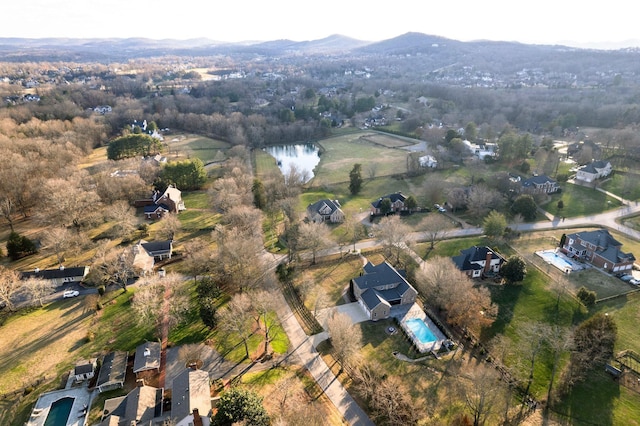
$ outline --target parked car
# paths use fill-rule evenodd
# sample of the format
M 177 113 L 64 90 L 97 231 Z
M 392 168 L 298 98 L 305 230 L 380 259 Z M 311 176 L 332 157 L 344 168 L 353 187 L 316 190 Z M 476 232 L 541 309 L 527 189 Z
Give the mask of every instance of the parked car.
M 434 205 L 434 206 L 438 211 L 442 213 L 448 211 L 444 207 L 437 203 L 435 204 Z
M 627 274 L 628 275 L 624 275 L 620 277 L 619 278 L 623 281 L 628 282 L 634 279 L 635 278 L 631 275 Z
M 63 293 L 63 298 L 71 298 L 79 296 L 79 292 L 75 290 L 68 290 Z
M 629 281 L 630 284 L 635 285 L 635 286 L 640 285 L 640 280 L 634 278 Z

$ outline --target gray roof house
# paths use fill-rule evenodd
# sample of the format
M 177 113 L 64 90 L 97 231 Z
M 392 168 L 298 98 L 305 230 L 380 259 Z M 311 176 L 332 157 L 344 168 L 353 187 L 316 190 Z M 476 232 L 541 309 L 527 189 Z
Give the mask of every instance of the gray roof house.
M 97 359 L 93 358 L 86 360 L 81 360 L 77 362 L 74 367 L 73 375 L 76 382 L 81 382 L 85 380 L 89 380 L 93 378 L 95 374 L 97 366 Z
M 610 162 L 602 160 L 597 161 L 593 161 L 581 167 L 576 173 L 576 178 L 583 181 L 588 182 L 593 182 L 593 181 L 609 175 L 612 171 L 612 167 Z
M 171 417 L 179 423 L 190 416 L 199 415 L 208 418 L 212 408 L 211 402 L 210 383 L 209 375 L 207 371 L 190 368 L 187 368 L 173 379 L 171 391 Z M 191 422 L 193 425 L 193 418 Z
M 385 199 L 389 199 L 391 202 L 391 212 L 398 212 L 407 211 L 408 209 L 405 204 L 407 197 L 400 192 L 385 195 L 376 200 L 371 203 L 371 210 L 370 208 L 371 215 L 377 215 L 382 214 L 381 208 L 382 200 Z
M 341 209 L 341 205 L 337 200 L 324 199 L 311 204 L 307 207 L 307 217 L 313 222 L 323 222 L 338 223 L 343 222 L 345 217 L 344 213 Z
M 40 270 L 38 267 L 31 271 L 25 271 L 20 273 L 21 279 L 36 278 L 40 278 L 52 281 L 57 285 L 61 285 L 67 283 L 77 283 L 82 281 L 89 271 L 89 266 L 75 267 L 67 268 L 63 266 L 58 267 L 60 268 Z
M 537 175 L 539 176 L 534 176 L 525 180 L 521 181 L 522 188 L 523 192 L 535 194 L 542 193 L 552 193 L 556 192 L 560 189 L 557 182 L 545 175 Z
M 480 247 L 474 246 L 467 249 L 461 250 L 461 254 L 451 258 L 456 268 L 467 275 L 472 278 L 479 278 L 488 275 L 498 273 L 502 265 L 506 260 L 503 256 L 486 246 Z
M 140 244 L 143 249 L 146 250 L 149 255 L 154 257 L 155 261 L 156 260 L 170 259 L 172 255 L 173 244 L 172 240 L 159 241 L 155 241 L 149 242 L 145 240 L 141 240 L 139 244 Z
M 386 261 L 378 265 L 367 262 L 361 275 L 351 280 L 350 287 L 356 299 L 367 315 L 370 320 L 375 321 L 392 317 L 393 311 L 403 311 L 416 301 L 417 292 L 414 288 L 406 279 L 405 271 L 398 271 Z
M 141 426 L 150 426 L 158 424 L 155 420 L 162 415 L 162 409 L 163 389 L 143 385 L 135 388 L 125 396 L 106 400 L 104 404 L 103 417 L 102 421 L 98 426 L 128 426 L 132 425 Z
M 96 385 L 100 393 L 110 390 L 123 387 L 126 378 L 127 364 L 127 360 L 128 356 L 126 352 L 116 351 L 118 352 L 111 352 L 103 356 Z
M 146 342 L 138 346 L 137 346 L 134 360 L 133 371 L 136 375 L 142 372 L 152 370 L 159 371 L 160 367 L 161 351 L 161 343 L 152 341 L 150 342 Z
M 561 250 L 568 255 L 583 259 L 595 266 L 610 272 L 619 272 L 632 270 L 635 260 L 635 256 L 631 253 L 626 253 L 621 250 L 622 243 L 618 242 L 607 230 L 601 229 L 592 231 L 580 232 L 566 235 L 565 242 Z

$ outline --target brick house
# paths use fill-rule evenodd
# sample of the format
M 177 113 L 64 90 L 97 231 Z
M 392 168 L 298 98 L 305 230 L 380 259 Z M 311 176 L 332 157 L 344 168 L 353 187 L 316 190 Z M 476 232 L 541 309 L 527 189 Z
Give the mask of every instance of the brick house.
M 622 244 L 613 238 L 607 230 L 601 229 L 592 231 L 580 232 L 566 235 L 564 243 L 561 249 L 567 255 L 585 260 L 595 266 L 603 269 L 609 272 L 615 272 L 630 271 L 635 261 L 635 256 L 631 253 L 624 253 L 621 249 Z

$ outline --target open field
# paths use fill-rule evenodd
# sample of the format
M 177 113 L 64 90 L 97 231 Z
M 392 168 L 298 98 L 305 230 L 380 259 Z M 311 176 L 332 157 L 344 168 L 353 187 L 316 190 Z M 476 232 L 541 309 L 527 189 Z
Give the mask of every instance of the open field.
M 389 134 L 383 133 L 373 133 L 369 134 L 365 134 L 359 137 L 363 141 L 370 142 L 377 145 L 380 145 L 387 148 L 397 148 L 412 145 L 416 143 L 417 141 L 414 142 L 410 141 L 406 138 L 400 138 Z
M 201 159 L 206 164 L 213 161 L 222 161 L 226 159 L 226 152 L 231 146 L 229 143 L 197 135 L 166 135 L 164 142 L 168 147 L 166 154 L 169 160 L 179 160 L 187 158 L 196 157 Z
M 628 200 L 636 200 L 640 199 L 640 175 L 632 172 L 616 172 L 600 184 L 601 188 L 615 194 Z
M 349 173 L 355 163 L 360 163 L 363 167 L 363 179 L 370 177 L 368 170 L 375 170 L 375 176 L 386 176 L 406 172 L 406 160 L 408 155 L 406 151 L 383 147 L 361 139 L 362 135 L 356 133 L 322 140 L 319 144 L 322 148 L 321 160 L 315 177 L 312 183 L 313 187 L 349 181 Z
M 617 199 L 610 197 L 603 193 L 592 188 L 566 183 L 561 185 L 562 192 L 551 195 L 549 203 L 540 206 L 550 213 L 557 216 L 572 217 L 595 214 L 615 208 L 620 207 L 621 203 Z M 559 200 L 563 201 L 564 206 L 561 210 L 556 207 Z

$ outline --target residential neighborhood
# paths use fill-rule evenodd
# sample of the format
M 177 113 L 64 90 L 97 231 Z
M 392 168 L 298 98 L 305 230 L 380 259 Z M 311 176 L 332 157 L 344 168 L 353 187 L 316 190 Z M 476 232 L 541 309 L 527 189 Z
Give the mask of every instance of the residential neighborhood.
M 640 162 L 634 52 L 601 52 L 436 39 L 417 32 L 378 45 L 337 36 L 303 43 L 281 40 L 260 45 L 231 46 L 149 43 L 144 40 L 83 41 L 81 49 L 71 43 L 16 49 L 13 40 L 0 41 L 0 143 L 6 160 L 0 168 L 0 424 L 11 426 L 104 426 L 295 425 L 582 424 L 623 425 L 640 416 L 640 342 L 635 321 L 640 304 Z

